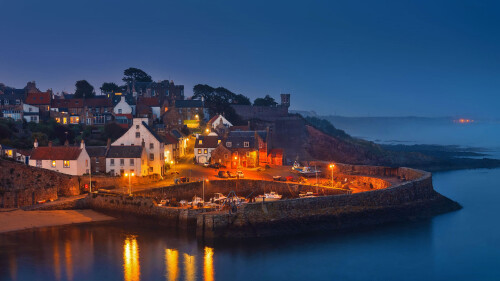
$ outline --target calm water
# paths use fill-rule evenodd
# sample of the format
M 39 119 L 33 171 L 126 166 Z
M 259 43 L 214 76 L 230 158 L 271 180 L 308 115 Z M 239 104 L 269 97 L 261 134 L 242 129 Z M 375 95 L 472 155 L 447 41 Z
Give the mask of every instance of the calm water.
M 342 233 L 332 233 L 245 242 L 223 243 L 206 245 L 183 233 L 169 233 L 144 225 L 130 225 L 120 222 L 49 228 L 12 234 L 0 235 L 0 280 L 234 280 L 500 280 L 500 226 L 498 222 L 500 191 L 500 169 L 490 170 L 473 170 L 439 173 L 434 176 L 434 183 L 437 190 L 462 204 L 465 209 L 423 221 L 388 225 Z

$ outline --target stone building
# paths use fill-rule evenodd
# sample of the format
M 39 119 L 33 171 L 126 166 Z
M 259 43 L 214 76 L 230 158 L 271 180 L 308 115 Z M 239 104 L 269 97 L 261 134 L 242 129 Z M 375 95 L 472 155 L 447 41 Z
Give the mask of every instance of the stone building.
M 274 121 L 279 118 L 288 116 L 288 111 L 290 104 L 290 94 L 281 94 L 281 103 L 275 106 L 261 106 L 245 105 L 241 105 L 235 104 L 231 105 L 239 116 L 244 120 L 248 120 L 257 119 L 267 121 Z
M 112 175 L 121 176 L 126 173 L 130 175 L 139 176 L 147 176 L 150 169 L 148 162 L 148 157 L 146 152 L 145 145 L 136 146 L 132 145 L 126 146 L 111 146 L 106 153 L 106 172 Z
M 266 165 L 268 160 L 268 146 L 267 142 L 268 138 L 268 131 L 232 131 L 223 139 L 217 148 L 212 151 L 211 156 L 211 163 L 219 163 L 231 168 L 237 168 L 241 167 L 246 168 L 251 168 Z
M 195 161 L 200 164 L 210 161 L 212 151 L 215 150 L 222 140 L 216 133 L 212 132 L 205 136 L 199 134 L 195 141 L 194 148 Z
M 163 176 L 165 173 L 164 161 L 165 149 L 164 140 L 147 125 L 147 118 L 134 118 L 132 125 L 125 134 L 112 143 L 112 146 L 141 146 L 145 142 L 145 148 L 148 158 L 148 164 L 149 166 L 147 174 L 155 174 Z
M 92 174 L 103 173 L 107 172 L 106 171 L 106 153 L 109 147 L 105 146 L 90 146 L 86 148 L 91 162 L 91 168 Z

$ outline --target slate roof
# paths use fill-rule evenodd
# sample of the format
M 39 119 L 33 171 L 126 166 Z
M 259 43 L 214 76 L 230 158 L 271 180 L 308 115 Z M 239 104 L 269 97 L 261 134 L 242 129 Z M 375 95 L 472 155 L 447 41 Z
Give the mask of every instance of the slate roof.
M 106 155 L 106 158 L 141 158 L 142 156 L 143 147 L 141 146 L 111 146 Z
M 151 107 L 160 107 L 160 101 L 158 97 L 139 97 L 137 103 L 137 105 L 143 105 Z
M 175 103 L 175 108 L 202 108 L 203 106 L 203 101 L 199 100 L 176 100 Z
M 138 104 L 136 108 L 136 114 L 141 115 L 143 115 L 152 114 L 152 110 L 150 106 L 142 104 Z
M 33 150 L 31 156 L 31 160 L 76 160 L 79 156 L 82 151 L 83 150 L 79 147 L 57 146 L 52 147 L 38 147 Z
M 55 108 L 61 108 L 65 109 L 72 108 L 83 108 L 84 106 L 84 100 L 82 99 L 53 99 L 52 102 L 52 107 Z
M 164 137 L 166 145 L 167 144 L 174 144 L 178 143 L 178 139 L 173 136 L 169 134 L 166 134 Z
M 42 92 L 38 93 L 28 93 L 27 97 L 26 98 L 25 103 L 33 105 L 50 105 L 51 103 L 51 94 L 48 92 Z
M 103 96 L 105 97 L 98 97 L 86 99 L 84 100 L 84 104 L 89 107 L 112 107 L 113 105 L 112 100 Z
M 219 143 L 218 142 L 221 138 L 217 136 L 199 136 L 198 139 L 196 139 L 194 148 L 215 148 L 217 147 Z M 200 141 L 201 139 L 201 143 L 200 145 Z
M 160 142 L 163 143 L 164 141 L 162 137 L 161 137 L 151 128 L 144 122 L 142 122 L 143 126 Z
M 106 155 L 106 151 L 107 147 L 105 146 L 89 146 L 85 148 L 90 158 L 91 157 L 105 157 Z
M 229 147 L 233 149 L 236 148 L 245 148 L 244 143 L 245 142 L 249 142 L 249 148 L 255 148 L 259 145 L 255 137 L 255 132 L 264 140 L 262 141 L 266 141 L 267 132 L 265 131 L 231 131 L 228 135 L 228 136 L 224 142 L 225 146 L 227 142 L 231 142 L 231 147 Z

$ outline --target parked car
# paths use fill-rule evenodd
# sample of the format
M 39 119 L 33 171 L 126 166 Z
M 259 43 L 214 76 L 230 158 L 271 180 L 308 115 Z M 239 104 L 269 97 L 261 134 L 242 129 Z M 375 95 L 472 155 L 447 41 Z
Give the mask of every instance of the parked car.
M 237 171 L 236 174 L 238 178 L 244 178 L 244 173 L 241 171 Z
M 224 168 L 226 168 L 226 166 L 219 163 L 213 163 L 215 164 L 211 164 L 210 167 L 217 169 Z
M 230 178 L 235 178 L 238 176 L 236 174 L 229 171 L 227 171 L 227 176 Z
M 219 171 L 218 173 L 218 177 L 223 178 L 228 178 L 228 175 L 226 171 Z
M 205 166 L 207 169 L 210 165 L 210 163 L 209 162 L 205 162 L 203 165 L 204 168 Z
M 176 184 L 189 182 L 189 178 L 187 177 L 182 177 L 174 179 L 174 183 Z

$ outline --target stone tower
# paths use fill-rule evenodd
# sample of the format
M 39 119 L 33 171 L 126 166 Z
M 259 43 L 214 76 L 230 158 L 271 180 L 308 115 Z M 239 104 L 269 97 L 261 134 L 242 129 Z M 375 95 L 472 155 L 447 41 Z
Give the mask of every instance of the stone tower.
M 281 94 L 281 105 L 287 107 L 287 109 L 290 105 L 290 94 Z

